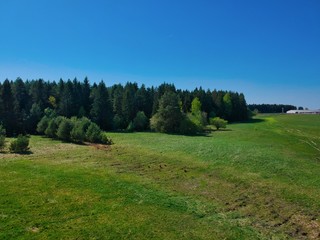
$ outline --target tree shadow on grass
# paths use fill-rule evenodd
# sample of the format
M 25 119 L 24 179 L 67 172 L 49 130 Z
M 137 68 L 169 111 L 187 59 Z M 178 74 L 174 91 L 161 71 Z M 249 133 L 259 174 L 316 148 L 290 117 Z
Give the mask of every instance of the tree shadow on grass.
M 214 132 L 225 132 L 232 131 L 232 129 L 228 128 L 223 128 L 225 129 L 222 128 L 218 129 L 211 129 L 207 131 Z
M 266 121 L 265 119 L 257 118 L 254 118 L 250 119 L 243 121 L 231 123 L 232 124 L 244 123 L 251 124 L 258 123 L 262 123 Z
M 21 155 L 30 155 L 34 153 L 30 150 L 27 151 L 21 152 L 13 152 L 13 153 Z
M 7 155 L 11 154 L 26 155 L 30 155 L 34 153 L 30 150 L 22 152 L 10 152 L 9 150 L 7 151 L 2 150 L 1 152 L 0 150 L 0 154 L 4 154 Z

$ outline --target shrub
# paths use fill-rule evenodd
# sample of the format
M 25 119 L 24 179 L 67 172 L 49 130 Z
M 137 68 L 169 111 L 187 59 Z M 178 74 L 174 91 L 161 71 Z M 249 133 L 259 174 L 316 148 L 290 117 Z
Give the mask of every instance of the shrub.
M 3 127 L 4 126 L 0 125 L 0 150 L 4 148 L 5 147 L 5 143 L 6 131 Z
M 149 120 L 143 111 L 139 111 L 136 115 L 136 116 L 133 121 L 133 126 L 134 130 L 141 131 L 146 130 L 149 124 Z
M 70 133 L 70 136 L 72 141 L 81 143 L 85 140 L 86 136 L 86 131 L 88 128 L 90 124 L 90 120 L 88 118 L 82 117 L 84 118 L 76 119 L 74 121 L 73 127 Z
M 165 132 L 162 130 L 163 122 L 161 118 L 160 118 L 159 114 L 156 113 L 155 116 L 154 114 L 150 120 L 150 126 L 151 130 L 157 131 L 160 132 Z
M 65 141 L 69 141 L 70 139 L 70 133 L 72 129 L 72 123 L 70 119 L 64 118 L 63 119 L 60 123 L 56 134 L 58 138 Z
M 86 132 L 86 140 L 90 142 L 95 143 L 101 142 L 101 135 L 102 131 L 98 125 L 94 123 L 91 122 Z
M 47 129 L 45 131 L 45 135 L 52 138 L 56 138 L 57 136 L 57 134 L 58 128 L 60 124 L 65 118 L 61 116 L 59 116 L 55 118 L 52 118 L 49 122 Z
M 44 116 L 39 122 L 37 125 L 37 129 L 36 129 L 38 133 L 43 134 L 45 133 L 45 131 L 47 128 L 49 124 L 50 118 L 46 116 Z
M 180 125 L 179 132 L 182 134 L 189 135 L 193 135 L 199 132 L 199 128 L 194 122 L 190 120 L 190 118 L 186 116 L 181 122 Z
M 46 136 L 53 138 L 56 137 L 57 129 L 58 129 L 58 125 L 56 119 L 51 119 L 48 124 L 48 126 L 45 131 L 46 132 L 44 132 Z
M 106 135 L 106 132 L 105 134 L 104 132 L 100 134 L 100 139 L 101 137 L 100 141 L 101 139 L 101 143 L 109 145 L 113 144 L 113 142 L 111 138 Z
M 211 118 L 210 120 L 210 124 L 215 126 L 218 131 L 221 128 L 226 128 L 226 126 L 228 122 L 225 120 L 219 117 L 214 117 L 216 118 Z
M 9 150 L 11 151 L 9 152 L 19 153 L 23 153 L 28 151 L 29 149 L 29 138 L 27 136 L 19 135 L 16 139 L 11 142 Z

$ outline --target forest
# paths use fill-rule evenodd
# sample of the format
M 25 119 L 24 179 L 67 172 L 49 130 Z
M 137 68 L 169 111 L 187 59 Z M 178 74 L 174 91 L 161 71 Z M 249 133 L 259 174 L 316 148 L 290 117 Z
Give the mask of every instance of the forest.
M 69 118 L 74 116 L 79 118 L 86 117 L 99 126 L 102 130 L 122 130 L 132 127 L 133 122 L 141 117 L 148 119 L 148 124 L 142 128 L 137 127 L 136 130 L 145 130 L 150 128 L 149 120 L 155 122 L 162 107 L 164 111 L 168 111 L 167 106 L 173 104 L 171 109 L 179 109 L 178 114 L 181 119 L 191 113 L 195 114 L 195 110 L 201 111 L 201 117 L 205 122 L 214 117 L 220 117 L 230 122 L 241 121 L 248 119 L 248 109 L 244 94 L 230 91 L 214 90 L 205 90 L 200 87 L 191 91 L 178 89 L 172 84 L 164 83 L 156 87 L 147 87 L 143 84 L 139 87 L 137 83 L 128 82 L 124 85 L 118 83 L 108 87 L 103 81 L 96 83 L 90 84 L 87 77 L 82 82 L 76 79 L 72 80 L 46 81 L 42 79 L 24 81 L 20 77 L 13 81 L 7 79 L 0 84 L 0 122 L 6 130 L 7 136 L 14 136 L 20 134 L 37 134 L 37 125 L 43 117 L 48 109 L 55 112 L 57 116 L 62 116 Z M 171 133 L 178 130 L 172 129 Z M 192 108 L 197 109 L 192 111 Z
M 285 104 L 249 104 L 248 107 L 251 111 L 258 113 L 284 113 L 290 110 L 296 110 L 297 108 L 296 106 Z M 303 110 L 303 108 L 299 106 L 299 110 Z

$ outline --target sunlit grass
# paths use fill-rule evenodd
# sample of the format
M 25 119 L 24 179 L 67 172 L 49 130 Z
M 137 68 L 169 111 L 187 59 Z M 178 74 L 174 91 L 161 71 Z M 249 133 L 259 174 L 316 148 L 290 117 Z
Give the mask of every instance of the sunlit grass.
M 70 144 L 36 136 L 31 137 L 31 155 L 0 154 L 0 238 L 49 239 L 209 239 L 235 239 L 304 238 L 315 239 L 319 238 L 320 180 L 320 153 L 317 149 L 320 145 L 320 116 L 267 115 L 258 117 L 262 120 L 251 123 L 232 124 L 228 126 L 229 131 L 215 131 L 207 136 L 183 136 L 152 133 L 109 133 L 115 143 L 111 148 L 98 149 L 93 146 Z

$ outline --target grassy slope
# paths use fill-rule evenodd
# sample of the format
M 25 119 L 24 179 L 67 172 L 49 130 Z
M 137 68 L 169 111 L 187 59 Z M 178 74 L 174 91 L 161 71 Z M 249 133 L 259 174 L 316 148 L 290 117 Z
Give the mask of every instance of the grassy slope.
M 110 134 L 116 144 L 108 149 L 62 143 L 39 137 L 31 137 L 31 155 L 0 154 L 0 238 L 21 238 L 50 239 L 55 238 L 76 239 L 100 238 L 107 239 L 228 239 L 300 238 L 313 239 L 320 237 L 320 116 L 265 115 L 259 118 L 263 120 L 252 123 L 228 125 L 231 131 L 214 132 L 209 136 L 191 137 L 150 133 Z

